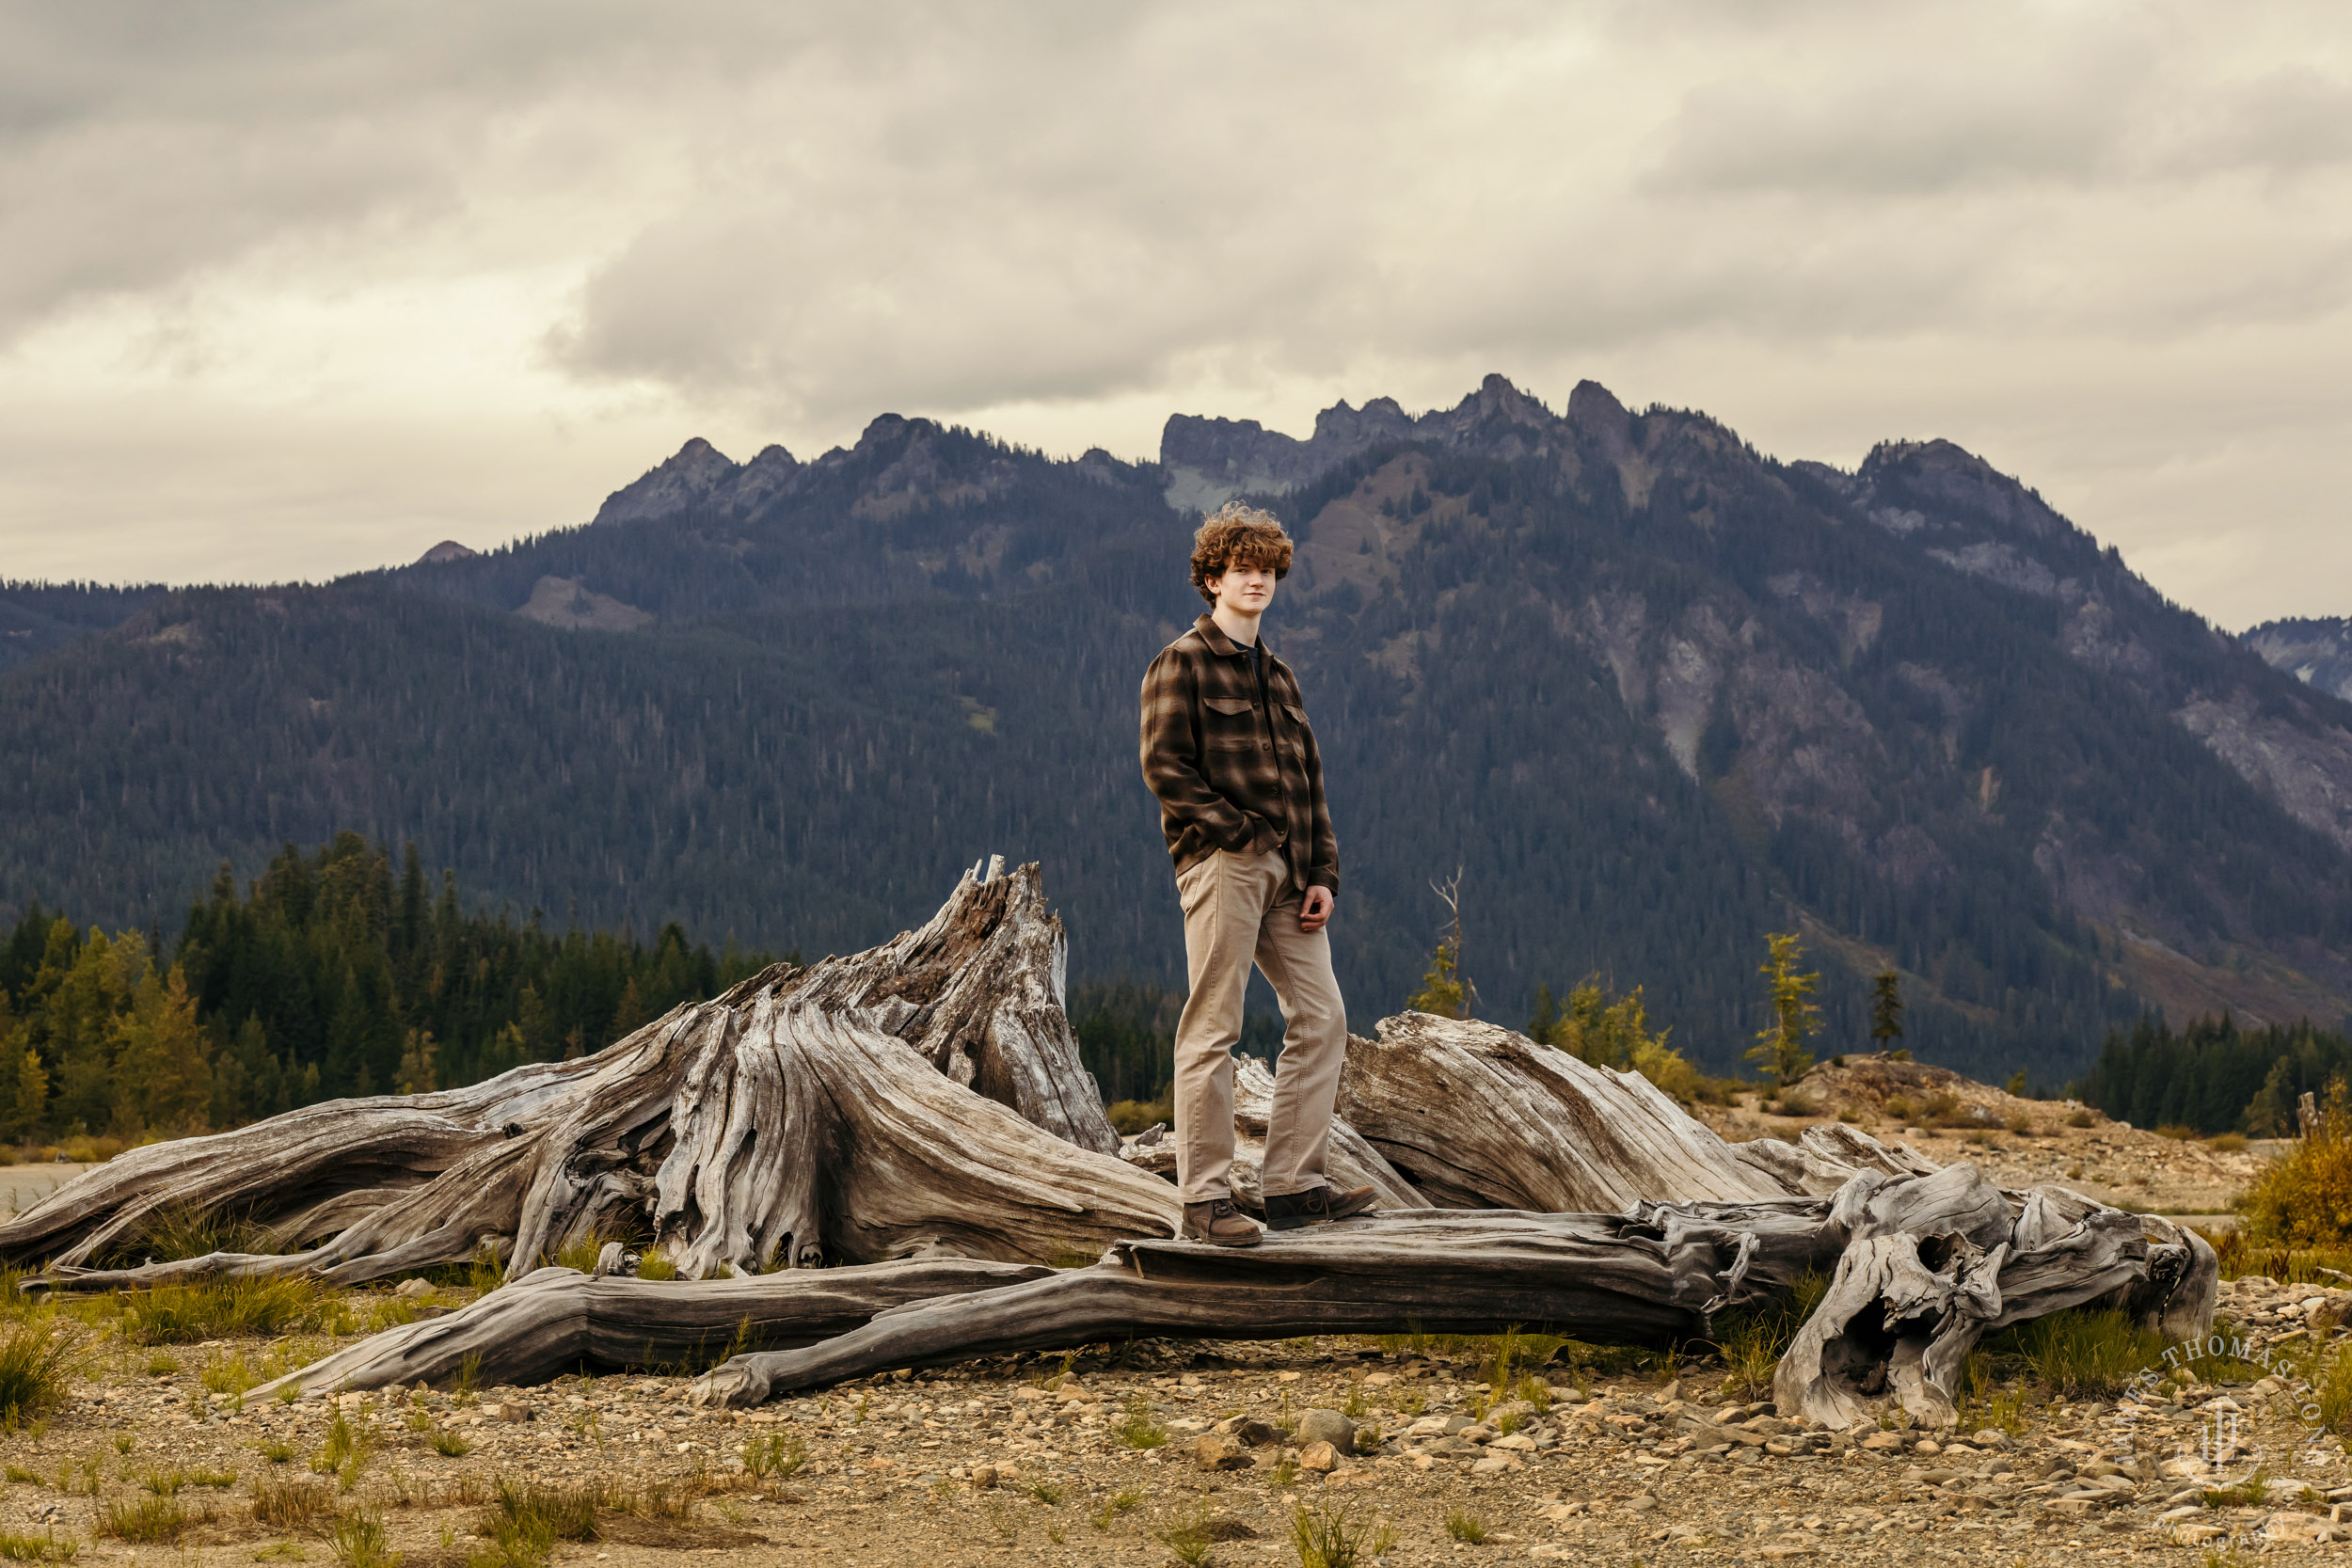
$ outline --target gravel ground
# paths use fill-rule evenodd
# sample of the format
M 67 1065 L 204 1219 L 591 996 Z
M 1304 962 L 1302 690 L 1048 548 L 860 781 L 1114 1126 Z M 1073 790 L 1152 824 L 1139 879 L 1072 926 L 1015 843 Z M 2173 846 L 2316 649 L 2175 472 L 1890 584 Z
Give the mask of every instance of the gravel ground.
M 1759 1562 L 1790 1560 L 2056 1562 L 2157 1549 L 2195 1562 L 2234 1539 L 2280 1563 L 2337 1559 L 2352 1481 L 2335 1437 L 2311 1438 L 2296 1414 L 2303 1395 L 2276 1379 L 2186 1383 L 2161 1403 L 2056 1403 L 2022 1412 L 2014 1433 L 1812 1433 L 1725 1396 L 1722 1371 L 1576 1382 L 1554 1368 L 1548 1410 L 1520 1400 L 1486 1410 L 1471 1359 L 1331 1338 L 1270 1344 L 1168 1342 L 883 1378 L 737 1413 L 689 1407 L 684 1378 L 620 1375 L 460 1397 L 422 1390 L 246 1406 L 201 1395 L 200 1369 L 260 1344 L 182 1347 L 178 1373 L 151 1376 L 143 1351 L 120 1354 L 44 1426 L 0 1438 L 11 1482 L 0 1491 L 0 1530 L 80 1542 L 83 1561 L 168 1560 L 190 1564 L 334 1559 L 320 1532 L 270 1528 L 252 1520 L 255 1485 L 306 1481 L 338 1415 L 369 1442 L 347 1489 L 326 1475 L 342 1507 L 380 1512 L 392 1547 L 414 1568 L 462 1568 L 494 1481 L 529 1479 L 636 1489 L 670 1482 L 696 1495 L 685 1519 L 612 1515 L 599 1541 L 557 1545 L 555 1561 L 630 1563 L 684 1552 L 800 1563 L 1170 1563 L 1161 1532 L 1192 1524 L 1215 1564 L 1295 1563 L 1290 1525 L 1301 1503 L 1393 1532 L 1383 1561 Z M 2233 1331 L 2254 1352 L 2304 1351 L 2330 1338 L 2352 1295 L 2256 1280 L 2233 1285 L 2223 1306 Z M 178 1544 L 126 1543 L 95 1533 L 106 1509 L 149 1496 L 143 1477 L 183 1473 L 180 1499 L 199 1521 Z M 2281 1479 L 2265 1502 L 2204 1506 L 2203 1489 L 2259 1465 Z M 1321 1433 L 1358 1452 L 1298 1446 Z M 1331 1424 L 1352 1407 L 1356 1439 Z

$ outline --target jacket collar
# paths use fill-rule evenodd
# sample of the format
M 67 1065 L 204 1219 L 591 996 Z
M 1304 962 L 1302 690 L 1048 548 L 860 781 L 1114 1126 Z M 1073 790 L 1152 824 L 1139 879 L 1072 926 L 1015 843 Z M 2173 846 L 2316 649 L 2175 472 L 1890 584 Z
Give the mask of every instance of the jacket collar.
M 1196 629 L 1214 654 L 1230 657 L 1247 653 L 1245 646 L 1235 643 L 1215 622 L 1212 614 L 1204 612 L 1196 621 Z M 1262 628 L 1257 645 L 1263 650 L 1268 660 L 1274 659 L 1274 651 L 1266 641 Z

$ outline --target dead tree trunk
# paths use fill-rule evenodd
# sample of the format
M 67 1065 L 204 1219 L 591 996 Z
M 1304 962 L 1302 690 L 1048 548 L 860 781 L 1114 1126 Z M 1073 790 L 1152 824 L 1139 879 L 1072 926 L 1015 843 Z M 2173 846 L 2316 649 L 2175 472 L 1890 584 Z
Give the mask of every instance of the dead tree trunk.
M 446 1386 L 469 1374 L 485 1386 L 536 1384 L 583 1368 L 595 1371 L 665 1366 L 707 1367 L 744 1348 L 782 1348 L 818 1342 L 856 1329 L 887 1309 L 1052 1275 L 1048 1267 L 961 1259 L 930 1259 L 704 1281 L 645 1281 L 608 1270 L 593 1275 L 552 1265 L 491 1292 L 461 1312 L 391 1328 L 250 1392 L 255 1400 L 270 1398 L 289 1383 L 310 1392 L 423 1384 Z
M 1386 1161 L 1436 1202 L 1448 1206 L 1613 1212 L 1639 1200 L 1665 1198 L 1731 1202 L 1835 1192 L 1859 1169 L 1893 1175 L 1934 1168 L 1912 1150 L 1888 1148 L 1847 1126 L 1811 1129 L 1798 1148 L 1773 1140 L 1727 1144 L 1638 1073 L 1593 1067 L 1560 1050 L 1491 1024 L 1410 1012 L 1380 1022 L 1377 1039 L 1352 1038 L 1342 1079 L 1338 1112 Z
M 744 1354 L 701 1378 L 691 1395 L 700 1403 L 739 1405 L 882 1370 L 1146 1336 L 1273 1338 L 1303 1334 L 1392 1332 L 1413 1324 L 1439 1332 L 1494 1332 L 1509 1326 L 1548 1327 L 1600 1343 L 1660 1343 L 1699 1330 L 1709 1312 L 1791 1284 L 1808 1267 L 1825 1266 L 1836 1256 L 1824 1199 L 1786 1199 L 1747 1204 L 1648 1204 L 1625 1216 L 1418 1210 L 1270 1238 L 1257 1248 L 1232 1249 L 1179 1242 L 1121 1242 L 1099 1264 L 992 1291 L 898 1307 L 843 1336 L 803 1349 Z
M 1942 1171 L 1847 1127 L 1815 1128 L 1800 1144 L 1724 1142 L 1638 1075 L 1601 1069 L 1490 1025 L 1405 1014 L 1350 1049 L 1332 1146 L 1336 1178 L 1375 1182 L 1394 1213 L 1239 1252 L 1170 1243 L 1179 1208 L 1152 1145 L 1118 1144 L 1079 1061 L 1061 1001 L 1063 938 L 1030 869 L 965 879 L 931 923 L 866 954 L 762 974 L 712 1002 L 680 1008 L 587 1061 L 527 1067 L 470 1089 L 318 1105 L 234 1132 L 137 1149 L 86 1176 L 0 1229 L 0 1258 L 52 1260 L 47 1284 L 103 1288 L 214 1272 L 305 1274 L 347 1284 L 500 1250 L 519 1281 L 448 1319 L 395 1330 L 285 1379 L 309 1389 L 446 1378 L 469 1356 L 517 1379 L 569 1366 L 675 1362 L 727 1323 L 754 1352 L 712 1371 L 701 1395 L 732 1403 L 887 1367 L 1139 1334 L 1288 1335 L 1302 1332 L 1550 1324 L 1587 1339 L 1652 1340 L 1708 1333 L 1712 1318 L 1820 1265 L 1836 1273 L 1775 1381 L 1784 1410 L 1844 1424 L 1897 1402 L 1924 1421 L 1949 1421 L 1958 1370 L 1982 1333 L 2066 1305 L 2108 1303 L 2177 1334 L 2202 1332 L 2216 1297 L 2212 1250 L 2164 1220 L 2123 1214 L 2057 1188 L 2005 1196 L 1965 1164 Z M 301 1250 L 104 1270 L 167 1205 L 250 1217 Z M 618 1234 L 639 1234 L 701 1283 L 625 1282 L 533 1268 L 557 1249 Z M 1271 1077 L 1243 1063 L 1235 1114 L 1245 1198 L 1262 1148 Z M 952 1258 L 1013 1266 L 816 1274 L 807 1264 Z M 1108 1249 L 1102 1265 L 1050 1275 L 1021 1267 Z
M 1043 901 L 1034 865 L 1009 875 L 966 876 L 930 923 L 865 954 L 763 973 L 710 1003 L 682 1007 L 582 1062 L 530 1065 L 465 1090 L 326 1102 L 226 1133 L 143 1147 L 87 1174 L 0 1229 L 0 1259 L 51 1262 L 50 1283 L 89 1289 L 198 1274 L 304 1275 L 344 1285 L 497 1252 L 520 1272 L 583 1238 L 645 1232 L 688 1274 L 831 1260 L 872 1261 L 929 1249 L 1018 1260 L 1140 1234 L 1171 1234 L 1176 1206 L 1167 1186 L 1124 1165 L 1060 1004 L 1065 933 Z M 144 1228 L 166 1208 L 229 1214 L 266 1227 L 286 1253 L 223 1254 L 153 1271 L 91 1268 L 137 1251 Z

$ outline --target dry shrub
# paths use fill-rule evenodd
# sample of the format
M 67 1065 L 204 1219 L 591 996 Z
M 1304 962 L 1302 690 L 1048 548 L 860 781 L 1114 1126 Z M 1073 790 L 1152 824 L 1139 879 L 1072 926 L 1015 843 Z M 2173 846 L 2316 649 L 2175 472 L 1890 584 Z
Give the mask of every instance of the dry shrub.
M 2352 1242 L 2352 1101 L 2340 1076 L 2328 1085 L 2324 1115 L 2312 1132 L 2259 1173 L 2241 1201 L 2247 1242 L 2293 1247 L 2325 1247 Z
M 255 1480 L 250 1504 L 251 1515 L 255 1522 L 271 1528 L 288 1531 L 312 1531 L 322 1529 L 338 1513 L 333 1490 L 324 1483 L 299 1480 L 275 1481 L 264 1475 Z
M 1154 1124 L 1172 1124 L 1172 1090 L 1153 1101 L 1123 1100 L 1112 1102 L 1105 1112 L 1116 1132 L 1131 1135 L 1146 1132 Z

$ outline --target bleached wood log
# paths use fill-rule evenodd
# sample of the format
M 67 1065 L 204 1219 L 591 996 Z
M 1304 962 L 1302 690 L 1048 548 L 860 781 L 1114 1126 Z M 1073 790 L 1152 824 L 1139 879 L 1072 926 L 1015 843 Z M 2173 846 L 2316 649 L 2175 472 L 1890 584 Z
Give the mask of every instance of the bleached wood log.
M 1965 1163 L 1923 1178 L 1856 1177 L 1832 1204 L 1831 1229 L 1843 1240 L 1836 1268 L 1821 1303 L 1806 1320 L 1776 1369 L 1773 1392 L 1779 1411 L 1841 1429 L 1871 1423 L 1898 1405 L 1925 1426 L 1953 1425 L 1966 1360 L 1984 1335 L 2074 1306 L 2111 1307 L 2170 1337 L 2201 1336 L 2211 1320 L 2217 1284 L 2217 1262 L 2201 1238 L 2159 1217 L 2131 1215 L 2058 1188 L 2037 1188 L 2020 1197 L 2000 1193 Z
M 1236 1055 L 1233 1088 L 1235 1145 L 1229 1183 L 1237 1207 L 1263 1217 L 1263 1167 L 1271 1115 L 1276 1075 L 1254 1056 Z M 1381 1209 L 1405 1210 L 1427 1207 L 1427 1199 L 1343 1118 L 1335 1117 L 1328 1136 L 1325 1172 L 1330 1183 L 1340 1188 L 1371 1185 Z M 1174 1139 L 1152 1133 L 1124 1139 L 1120 1153 L 1129 1164 L 1172 1182 L 1177 1178 Z
M 1645 1204 L 1625 1216 L 1418 1210 L 1271 1236 L 1260 1246 L 1240 1250 L 1177 1242 L 1121 1242 L 1096 1265 L 995 1290 L 895 1308 L 841 1337 L 802 1349 L 738 1355 L 699 1380 L 690 1397 L 702 1403 L 739 1405 L 887 1369 L 948 1363 L 981 1354 L 1048 1349 L 1148 1335 L 1266 1339 L 1304 1334 L 1398 1332 L 1414 1323 L 1436 1332 L 1482 1332 L 1545 1324 L 1597 1342 L 1660 1342 L 1698 1329 L 1709 1312 L 1781 1289 L 1836 1256 L 1824 1199 L 1787 1198 L 1745 1204 Z
M 203 1274 L 308 1275 L 342 1285 L 466 1259 L 487 1248 L 525 1270 L 581 1239 L 652 1227 L 659 1246 L 689 1273 L 753 1269 L 766 1261 L 874 1260 L 929 1248 L 1015 1259 L 1173 1229 L 1173 1196 L 1123 1164 L 1060 1005 L 1065 941 L 1030 865 L 1009 875 L 967 875 L 930 923 L 869 952 L 797 970 L 778 965 L 709 1002 L 680 1008 L 582 1062 L 530 1065 L 464 1090 L 327 1102 L 222 1134 L 143 1147 L 87 1174 L 0 1227 L 0 1259 L 54 1263 L 45 1284 L 94 1289 Z M 90 1266 L 128 1248 L 167 1207 L 227 1214 L 266 1227 L 286 1254 L 221 1254 L 159 1274 Z
M 1802 1150 L 1770 1140 L 1758 1145 L 1728 1144 L 1638 1073 L 1594 1067 L 1555 1048 L 1489 1023 L 1409 1012 L 1380 1022 L 1377 1039 L 1351 1038 L 1338 1101 L 1339 1114 L 1406 1179 L 1438 1205 L 1564 1212 L 1615 1212 L 1645 1198 L 1733 1202 L 1831 1192 L 1858 1170 L 1904 1171 L 1925 1166 L 1915 1155 L 1890 1150 L 1854 1129 L 1813 1130 Z
M 395 1385 L 449 1386 L 468 1375 L 484 1386 L 536 1384 L 584 1368 L 595 1372 L 661 1366 L 707 1366 L 736 1348 L 786 1348 L 821 1341 L 852 1330 L 889 1307 L 1048 1276 L 1048 1267 L 961 1259 L 934 1259 L 704 1281 L 647 1281 L 614 1273 L 594 1275 L 549 1265 L 491 1292 L 458 1312 L 391 1328 L 249 1392 L 254 1401 L 272 1398 L 290 1386 L 305 1393 L 372 1389 Z

